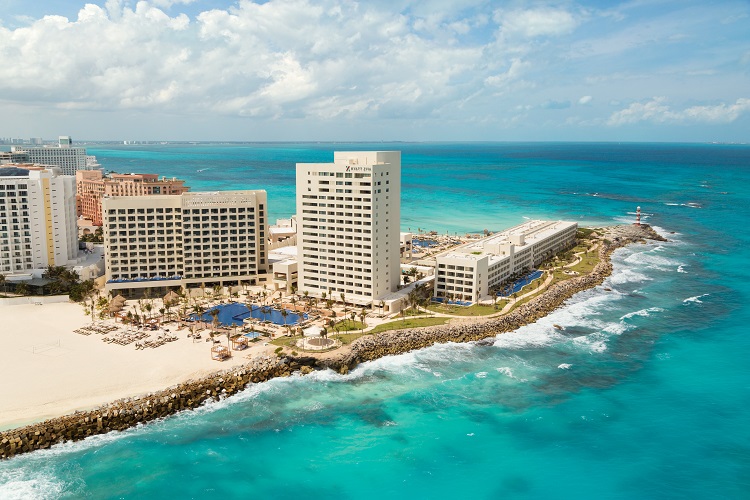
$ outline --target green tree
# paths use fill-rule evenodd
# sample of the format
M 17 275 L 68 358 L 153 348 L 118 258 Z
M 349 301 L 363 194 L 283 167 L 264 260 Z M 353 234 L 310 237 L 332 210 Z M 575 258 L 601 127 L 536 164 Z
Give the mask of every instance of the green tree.
M 347 316 L 347 305 L 345 299 L 345 294 L 342 292 L 340 295 L 341 300 L 343 304 L 344 316 L 345 320 Z
M 215 331 L 216 330 L 218 326 L 218 321 L 219 309 L 215 307 L 209 311 L 210 316 L 211 314 L 212 320 L 212 327 Z
M 286 309 L 282 307 L 280 312 L 283 318 L 284 326 L 286 327 L 287 325 L 286 320 L 287 322 L 287 317 L 289 313 Z

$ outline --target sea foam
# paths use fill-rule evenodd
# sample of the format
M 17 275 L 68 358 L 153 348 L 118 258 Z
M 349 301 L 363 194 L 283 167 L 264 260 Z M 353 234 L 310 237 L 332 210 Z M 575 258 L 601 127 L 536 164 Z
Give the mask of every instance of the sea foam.
M 704 301 L 700 300 L 701 298 L 709 296 L 711 294 L 706 293 L 701 295 L 690 297 L 686 299 L 682 300 L 683 304 L 688 304 L 693 303 L 702 304 L 703 302 Z

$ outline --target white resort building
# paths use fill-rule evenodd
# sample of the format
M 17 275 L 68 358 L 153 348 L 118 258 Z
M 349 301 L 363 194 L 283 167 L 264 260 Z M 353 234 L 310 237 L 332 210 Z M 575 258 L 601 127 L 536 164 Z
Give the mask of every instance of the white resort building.
M 343 293 L 347 302 L 363 305 L 371 305 L 380 298 L 397 290 L 400 278 L 399 258 L 401 163 L 401 155 L 399 151 L 375 152 L 335 152 L 333 163 L 297 163 L 296 179 L 298 270 L 299 291 L 320 298 L 323 293 L 337 301 Z
M 267 193 L 263 190 L 245 190 L 247 191 L 189 192 L 178 195 L 163 195 L 106 197 L 102 200 L 104 238 L 106 259 L 106 289 L 130 296 L 137 296 L 150 287 L 157 294 L 176 287 L 233 286 L 240 282 L 255 283 L 259 275 L 267 273 L 265 232 L 267 208 Z
M 571 247 L 575 243 L 577 223 L 562 221 L 542 221 L 537 220 L 527 222 L 504 231 L 454 249 L 448 253 L 437 256 L 437 264 L 434 296 L 472 302 L 484 300 L 490 297 L 490 289 L 499 285 L 513 275 L 531 269 L 558 252 Z
M 94 278 L 104 272 L 100 254 L 93 255 L 92 249 L 79 253 L 75 207 L 75 176 L 62 175 L 60 167 L 39 165 L 5 165 L 0 168 L 0 272 L 10 281 L 27 281 L 41 278 L 48 266 L 67 266 L 77 271 L 82 279 Z
M 76 147 L 72 145 L 72 139 L 68 136 L 60 136 L 58 142 L 57 146 L 12 146 L 11 153 L 28 155 L 26 161 L 37 164 L 60 166 L 64 175 L 75 175 L 77 170 L 92 170 L 100 167 L 93 156 L 87 157 L 86 149 L 82 147 Z

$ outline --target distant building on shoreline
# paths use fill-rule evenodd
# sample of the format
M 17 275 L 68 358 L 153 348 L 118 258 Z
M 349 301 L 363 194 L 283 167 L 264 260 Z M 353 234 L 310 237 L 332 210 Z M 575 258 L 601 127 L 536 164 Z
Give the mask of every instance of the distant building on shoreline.
M 397 290 L 400 282 L 400 215 L 401 155 L 399 151 L 375 152 L 334 152 L 334 163 L 298 163 L 296 169 L 296 191 L 298 234 L 297 243 L 298 274 L 299 290 L 321 298 L 323 294 L 337 301 L 343 293 L 347 302 L 369 306 L 382 297 Z
M 253 284 L 268 271 L 265 230 L 267 211 L 267 194 L 264 190 L 193 192 L 173 195 L 103 197 L 104 233 L 106 264 L 106 290 L 129 296 L 141 296 L 147 288 L 155 294 L 162 294 L 177 287 L 190 288 L 204 286 L 235 286 L 241 282 Z
M 111 174 L 105 177 L 101 170 L 78 170 L 76 174 L 77 210 L 78 216 L 90 220 L 93 226 L 103 226 L 102 211 L 102 199 L 106 196 L 116 197 L 121 196 L 176 195 L 182 194 L 189 191 L 189 187 L 183 185 L 185 181 L 174 178 L 169 179 L 153 174 Z
M 28 155 L 22 161 L 36 164 L 60 166 L 64 175 L 75 175 L 77 170 L 90 170 L 96 168 L 95 158 L 90 156 L 87 162 L 86 148 L 80 147 L 76 147 L 72 145 L 73 141 L 69 136 L 60 136 L 58 142 L 57 146 L 11 146 L 11 153 L 22 154 Z

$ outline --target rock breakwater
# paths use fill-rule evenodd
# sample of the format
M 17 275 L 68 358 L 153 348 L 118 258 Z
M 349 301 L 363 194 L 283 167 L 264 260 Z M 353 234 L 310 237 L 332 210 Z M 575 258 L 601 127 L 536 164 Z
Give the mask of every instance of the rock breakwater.
M 183 410 L 196 408 L 209 401 L 215 401 L 235 394 L 251 383 L 264 382 L 276 377 L 285 377 L 302 367 L 298 364 L 286 358 L 268 357 L 257 357 L 246 365 L 219 372 L 199 380 L 186 382 L 158 392 L 116 401 L 95 409 L 72 414 L 0 433 L 0 458 L 9 458 L 19 454 L 50 447 L 55 444 L 67 441 L 77 441 L 94 435 L 123 430 L 150 421 L 169 416 Z

